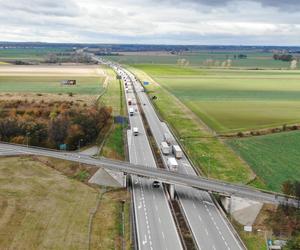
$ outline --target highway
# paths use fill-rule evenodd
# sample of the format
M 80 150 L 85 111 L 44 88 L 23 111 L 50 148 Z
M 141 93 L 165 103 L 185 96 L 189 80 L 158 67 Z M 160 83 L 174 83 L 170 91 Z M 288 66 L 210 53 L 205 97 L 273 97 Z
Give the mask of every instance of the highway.
M 199 249 L 244 249 L 244 247 L 235 236 L 232 232 L 233 229 L 230 228 L 228 223 L 215 205 L 208 193 L 190 188 L 181 186 L 176 186 L 176 190 L 181 206 L 191 230 L 195 241 Z M 143 90 L 141 85 L 129 71 L 129 74 L 134 82 L 136 91 L 142 105 L 141 106 L 144 112 L 150 128 L 157 145 L 160 149 L 160 144 L 164 139 L 164 134 L 167 133 L 172 136 L 166 124 L 160 121 L 147 95 Z M 196 177 L 196 173 L 185 156 L 183 158 L 177 161 L 179 165 L 178 173 L 188 174 Z M 161 155 L 164 161 L 166 168 L 167 166 L 167 158 L 170 156 L 165 156 L 161 151 Z M 172 138 L 174 142 L 176 138 Z
M 23 154 L 38 155 L 79 162 L 130 174 L 132 175 L 133 197 L 136 228 L 139 249 L 183 249 L 180 240 L 168 202 L 168 197 L 162 188 L 152 188 L 153 179 L 166 183 L 175 184 L 179 201 L 196 243 L 199 249 L 244 249 L 240 243 L 233 234 L 230 226 L 213 202 L 210 196 L 206 191 L 216 192 L 228 196 L 236 196 L 269 203 L 287 203 L 297 207 L 297 201 L 278 194 L 264 192 L 247 187 L 228 183 L 197 176 L 189 162 L 184 156 L 179 162 L 179 172 L 173 172 L 157 168 L 146 134 L 139 110 L 134 103 L 135 112 L 133 116 L 129 116 L 131 128 L 127 134 L 130 163 L 102 158 L 98 159 L 76 153 L 59 151 L 0 143 L 0 155 L 18 155 Z M 142 90 L 140 83 L 135 80 L 134 76 L 129 73 L 134 84 L 138 97 L 144 105 L 141 106 L 145 114 L 155 140 L 158 146 L 163 139 L 163 135 L 166 131 L 171 134 L 166 124 L 160 121 L 148 97 Z M 139 136 L 132 136 L 132 127 L 139 127 Z M 126 99 L 136 99 L 132 91 L 126 94 Z M 165 162 L 167 157 L 162 155 Z
M 168 203 L 168 199 L 162 187 L 156 188 L 152 187 L 153 180 L 146 179 L 135 176 L 132 176 L 132 192 L 134 209 L 135 223 L 137 235 L 138 247 L 140 249 L 182 249 L 180 238 Z M 127 131 L 127 139 L 129 154 L 129 159 L 131 163 L 144 165 L 150 169 L 157 167 L 148 140 L 141 117 L 139 110 L 136 104 L 135 97 L 132 84 L 126 73 L 120 69 L 114 68 L 122 78 L 125 90 L 125 82 L 127 82 L 129 91 L 125 91 L 127 110 L 133 109 L 133 114 L 132 116 L 128 114 L 130 127 L 131 129 Z M 139 132 L 137 136 L 133 136 L 133 127 L 138 128 Z M 129 100 L 131 100 L 131 104 L 129 106 Z

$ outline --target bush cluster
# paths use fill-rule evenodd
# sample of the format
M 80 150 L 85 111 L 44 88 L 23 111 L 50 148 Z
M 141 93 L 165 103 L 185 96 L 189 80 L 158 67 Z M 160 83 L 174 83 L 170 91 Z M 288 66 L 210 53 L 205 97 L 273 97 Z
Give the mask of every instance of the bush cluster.
M 0 102 L 0 139 L 3 141 L 22 144 L 28 141 L 30 145 L 54 148 L 58 148 L 62 144 L 67 144 L 70 150 L 76 149 L 80 139 L 82 146 L 95 141 L 101 131 L 107 128 L 111 121 L 111 109 L 105 106 L 88 106 L 73 102 L 47 102 L 43 101 L 39 102 L 30 102 L 26 101 L 18 101 Z

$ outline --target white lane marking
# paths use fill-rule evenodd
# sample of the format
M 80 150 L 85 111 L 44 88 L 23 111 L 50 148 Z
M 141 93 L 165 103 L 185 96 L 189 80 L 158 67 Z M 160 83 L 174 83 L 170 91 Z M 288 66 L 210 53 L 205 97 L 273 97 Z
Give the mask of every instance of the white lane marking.
M 202 219 L 200 215 L 198 215 L 199 220 L 202 221 Z
M 165 236 L 163 232 L 162 231 L 162 235 L 165 240 Z
M 207 229 L 205 228 L 206 235 L 208 236 L 209 234 Z
M 142 243 L 144 246 L 147 242 L 147 235 L 143 235 L 145 236 L 143 241 L 142 242 Z
M 161 225 L 161 220 L 159 216 L 158 219 L 158 220 Z

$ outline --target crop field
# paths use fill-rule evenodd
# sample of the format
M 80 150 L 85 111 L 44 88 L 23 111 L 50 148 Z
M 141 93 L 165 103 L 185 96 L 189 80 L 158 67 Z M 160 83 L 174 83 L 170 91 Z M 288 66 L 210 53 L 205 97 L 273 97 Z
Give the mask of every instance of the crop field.
M 203 124 L 194 113 L 187 108 L 173 95 L 164 88 L 156 84 L 150 84 L 147 88 L 150 96 L 154 95 L 158 98 L 153 102 L 156 108 L 165 121 L 166 120 L 177 136 L 185 150 L 188 154 L 196 167 L 197 167 L 207 176 L 237 183 L 250 184 L 259 187 L 264 187 L 263 185 L 247 164 L 243 161 L 221 141 L 214 137 L 214 133 Z M 150 77 L 142 71 L 135 68 L 130 68 L 130 70 L 136 74 L 140 80 L 152 81 Z
M 300 71 L 276 70 L 263 70 L 259 71 L 241 70 L 218 70 L 182 68 L 174 66 L 151 65 L 134 66 L 146 72 L 157 82 L 178 98 L 208 125 L 213 129 L 220 133 L 242 131 L 260 128 L 279 126 L 285 124 L 292 124 L 300 121 Z
M 124 53 L 124 55 L 112 56 L 107 56 L 107 59 L 119 62 L 125 64 L 163 64 L 176 65 L 179 59 L 184 59 L 189 62 L 189 65 L 195 67 L 203 66 L 206 67 L 220 67 L 225 60 L 230 59 L 231 63 L 230 67 L 247 68 L 288 68 L 290 64 L 287 62 L 273 60 L 273 53 L 243 52 L 244 51 L 238 52 L 217 52 L 203 51 L 201 52 L 187 52 L 180 55 L 176 55 L 164 52 L 158 53 L 137 52 L 135 53 Z M 237 55 L 241 53 L 248 55 L 247 59 L 234 59 L 234 55 Z
M 3 60 L 33 60 L 40 61 L 44 59 L 50 53 L 57 53 L 67 51 L 67 49 L 61 48 L 47 48 L 33 49 L 16 48 L 12 49 L 0 49 L 0 61 Z
M 0 66 L 0 92 L 37 93 L 66 93 L 94 95 L 101 93 L 105 76 L 103 72 L 99 67 L 89 66 L 42 66 L 44 67 L 36 66 Z M 61 86 L 61 81 L 68 79 L 75 79 L 78 83 L 74 86 Z
M 282 183 L 287 180 L 296 180 L 300 181 L 300 150 L 299 152 L 300 144 L 300 131 L 295 131 L 293 132 L 288 132 L 257 137 L 239 139 L 229 140 L 227 142 L 239 155 L 245 159 L 252 168 L 262 179 L 271 190 L 280 191 Z

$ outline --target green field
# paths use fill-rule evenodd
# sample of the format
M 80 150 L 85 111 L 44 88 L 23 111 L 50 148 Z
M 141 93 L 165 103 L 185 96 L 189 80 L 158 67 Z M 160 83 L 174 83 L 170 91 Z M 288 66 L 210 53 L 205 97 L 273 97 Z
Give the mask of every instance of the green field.
M 163 118 L 167 121 L 181 142 L 181 144 L 193 162 L 195 166 L 199 168 L 206 176 L 233 182 L 247 184 L 251 183 L 253 185 L 259 187 L 264 187 L 260 180 L 256 177 L 247 164 L 246 164 L 231 150 L 221 141 L 214 137 L 214 133 L 208 129 L 206 127 L 201 121 L 177 99 L 165 89 L 158 85 L 150 84 L 147 88 L 150 95 L 154 95 L 158 97 L 154 102 L 155 107 Z M 140 79 L 149 81 L 152 79 L 142 71 L 135 68 L 130 68 Z
M 245 159 L 252 168 L 263 180 L 268 187 L 273 190 L 280 191 L 282 182 L 286 180 L 296 180 L 300 181 L 300 134 L 299 130 L 294 132 L 288 132 L 257 137 L 239 139 L 229 140 L 227 142 L 239 155 Z
M 105 57 L 109 60 L 117 61 L 117 62 L 125 64 L 168 64 L 173 65 L 177 64 L 179 59 L 184 59 L 188 61 L 190 66 L 197 67 L 220 67 L 225 60 L 231 59 L 231 67 L 254 68 L 288 68 L 290 64 L 287 62 L 273 60 L 273 53 L 243 52 L 217 52 L 203 51 L 201 52 L 186 52 L 181 55 L 168 54 L 165 52 L 160 54 L 158 53 L 155 55 L 139 53 L 134 53 L 129 55 L 107 56 Z M 246 59 L 234 59 L 234 55 L 237 55 L 241 53 L 245 54 L 249 57 Z
M 48 54 L 55 53 L 63 52 L 67 51 L 67 49 L 61 48 L 45 48 L 33 49 L 15 48 L 13 49 L 0 49 L 0 61 L 3 60 L 31 60 L 40 61 L 45 59 Z
M 60 81 L 67 79 L 73 79 L 74 76 L 29 76 L 0 76 L 0 92 L 23 92 L 46 93 L 67 93 L 71 92 L 75 94 L 93 94 L 101 93 L 102 88 L 102 84 L 104 80 L 104 77 L 76 77 L 77 82 L 77 86 L 61 86 Z
M 135 65 L 135 67 L 148 73 L 153 79 L 178 98 L 207 124 L 213 129 L 221 133 L 240 131 L 269 127 L 280 126 L 286 123 L 289 124 L 300 122 L 300 71 L 276 70 L 262 70 L 258 71 L 244 70 L 218 70 L 183 68 L 175 66 L 157 65 Z

